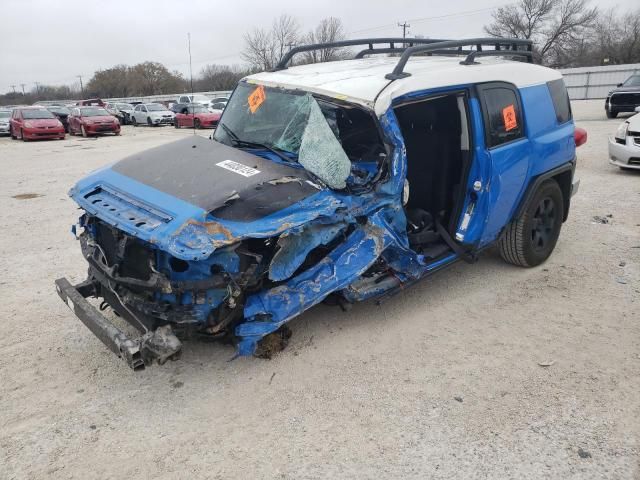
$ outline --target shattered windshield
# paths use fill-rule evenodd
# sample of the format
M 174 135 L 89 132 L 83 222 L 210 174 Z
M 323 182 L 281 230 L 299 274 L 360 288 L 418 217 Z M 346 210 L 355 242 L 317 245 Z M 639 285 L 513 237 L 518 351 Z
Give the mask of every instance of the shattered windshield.
M 238 148 L 253 148 L 274 151 L 281 159 L 299 163 L 331 188 L 342 189 L 348 184 L 363 185 L 374 178 L 385 151 L 372 115 L 361 108 L 349 104 L 335 103 L 315 97 L 307 92 L 301 92 L 240 83 L 226 107 L 220 126 L 214 134 L 214 139 L 224 144 Z

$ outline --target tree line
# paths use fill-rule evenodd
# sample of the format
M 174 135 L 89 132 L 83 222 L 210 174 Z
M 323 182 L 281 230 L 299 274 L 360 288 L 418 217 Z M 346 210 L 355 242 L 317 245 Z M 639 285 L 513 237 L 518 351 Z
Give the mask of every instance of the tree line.
M 517 0 L 519 2 L 495 9 L 489 24 L 484 27 L 486 34 L 495 37 L 511 37 L 534 40 L 534 61 L 555 68 L 631 63 L 640 63 L 640 9 L 625 11 L 620 9 L 603 11 L 590 4 L 590 0 Z M 240 55 L 245 64 L 239 65 L 205 65 L 193 79 L 193 91 L 231 90 L 242 77 L 255 72 L 273 69 L 284 54 L 292 48 L 302 44 L 335 42 L 346 38 L 346 30 L 342 21 L 334 17 L 322 18 L 315 28 L 303 32 L 298 20 L 290 15 L 282 15 L 273 21 L 269 28 L 255 28 L 245 33 L 243 50 Z M 172 71 L 160 62 L 147 61 L 134 65 L 117 65 L 94 73 L 82 90 L 78 86 L 56 86 L 40 85 L 27 92 L 11 92 L 0 96 L 0 104 L 30 104 L 40 100 L 63 100 L 77 98 L 147 96 L 191 91 L 191 81 L 177 71 Z M 323 62 L 348 58 L 354 54 L 349 48 L 326 48 L 312 52 L 306 52 L 295 57 L 295 64 Z

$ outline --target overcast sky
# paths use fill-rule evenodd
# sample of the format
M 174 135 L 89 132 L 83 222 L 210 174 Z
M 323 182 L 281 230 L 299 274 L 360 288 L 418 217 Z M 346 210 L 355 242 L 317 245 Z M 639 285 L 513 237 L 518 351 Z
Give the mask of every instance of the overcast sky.
M 299 19 L 303 32 L 310 29 L 323 17 L 334 16 L 342 19 L 350 37 L 402 35 L 397 23 L 406 20 L 410 24 L 409 35 L 419 34 L 434 38 L 467 38 L 482 34 L 482 26 L 490 21 L 491 9 L 510 2 L 497 0 L 455 0 L 441 1 L 411 0 L 316 0 L 230 0 L 225 2 L 212 0 L 0 0 L 0 93 L 9 92 L 13 83 L 18 91 L 22 82 L 28 91 L 35 86 L 34 82 L 57 85 L 78 83 L 77 75 L 82 75 L 85 83 L 95 70 L 119 64 L 133 64 L 148 60 L 158 61 L 173 69 L 188 74 L 187 32 L 191 32 L 194 75 L 207 63 L 240 63 L 244 32 L 258 26 L 268 27 L 276 16 L 286 13 Z M 591 0 L 603 9 L 615 6 L 619 0 Z

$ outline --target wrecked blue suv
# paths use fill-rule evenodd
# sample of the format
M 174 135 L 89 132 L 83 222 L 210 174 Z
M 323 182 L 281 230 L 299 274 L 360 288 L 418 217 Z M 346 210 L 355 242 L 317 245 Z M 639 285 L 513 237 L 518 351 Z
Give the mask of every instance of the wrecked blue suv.
M 63 278 L 56 281 L 58 293 L 86 326 L 133 368 L 178 357 L 183 339 L 198 336 L 230 340 L 240 355 L 269 355 L 269 345 L 286 343 L 286 322 L 325 299 L 344 307 L 361 300 L 389 295 L 459 260 L 473 262 L 482 249 L 496 244 L 506 262 L 527 267 L 538 265 L 552 253 L 574 192 L 575 146 L 586 138 L 574 128 L 569 101 L 560 73 L 531 63 L 531 43 L 520 40 L 475 39 L 462 41 L 371 39 L 298 47 L 284 57 L 276 70 L 249 76 L 238 84 L 211 140 L 190 135 L 181 140 L 137 154 L 90 174 L 71 189 L 70 194 L 84 212 L 74 230 L 90 268 L 86 281 L 74 286 Z M 311 49 L 366 45 L 353 60 L 287 67 L 293 55 Z M 139 337 L 128 335 L 100 312 L 108 307 L 140 331 Z M 100 298 L 100 309 L 86 298 Z

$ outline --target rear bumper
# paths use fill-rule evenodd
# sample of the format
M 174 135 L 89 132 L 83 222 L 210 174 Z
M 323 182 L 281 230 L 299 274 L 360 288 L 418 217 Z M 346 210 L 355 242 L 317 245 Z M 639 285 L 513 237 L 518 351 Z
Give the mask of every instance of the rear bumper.
M 636 169 L 640 169 L 640 146 L 633 143 L 632 137 L 627 137 L 626 144 L 624 145 L 616 142 L 614 138 L 610 137 L 608 142 L 609 162 L 614 165 L 625 168 Z
M 57 293 L 65 303 L 84 325 L 114 353 L 125 361 L 134 370 L 140 370 L 151 364 L 155 360 L 162 364 L 168 359 L 176 359 L 181 349 L 181 342 L 172 334 L 170 326 L 164 326 L 136 338 L 131 338 L 100 313 L 97 309 L 85 299 L 95 293 L 95 285 L 87 281 L 74 287 L 66 278 L 60 278 L 55 281 Z

